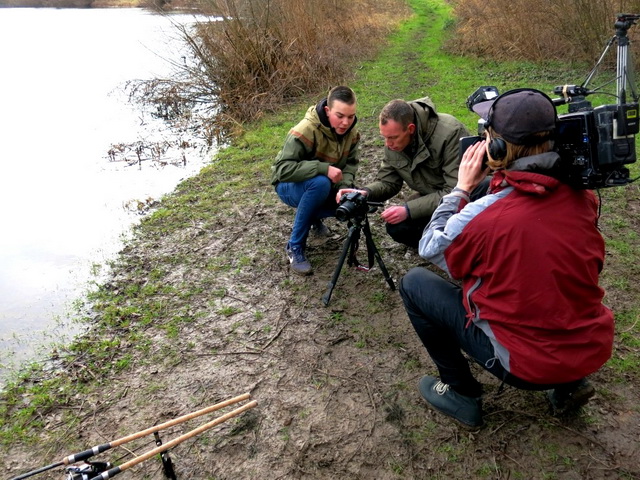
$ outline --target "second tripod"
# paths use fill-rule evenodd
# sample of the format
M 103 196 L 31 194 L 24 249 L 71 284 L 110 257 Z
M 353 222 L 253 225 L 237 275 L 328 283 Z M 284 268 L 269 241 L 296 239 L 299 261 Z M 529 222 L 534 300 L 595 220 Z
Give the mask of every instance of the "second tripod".
M 359 270 L 368 271 L 372 268 L 375 260 L 378 264 L 391 290 L 395 290 L 395 285 L 377 249 L 373 240 L 367 215 L 365 214 L 361 215 L 356 215 L 350 219 L 348 224 L 349 228 L 346 240 L 344 241 L 342 252 L 330 281 L 326 292 L 322 298 L 324 305 L 327 306 L 329 302 L 334 288 L 338 279 L 344 263 L 348 255 L 348 266 L 355 265 Z M 362 231 L 364 234 L 368 256 L 368 267 L 359 264 L 356 256 Z

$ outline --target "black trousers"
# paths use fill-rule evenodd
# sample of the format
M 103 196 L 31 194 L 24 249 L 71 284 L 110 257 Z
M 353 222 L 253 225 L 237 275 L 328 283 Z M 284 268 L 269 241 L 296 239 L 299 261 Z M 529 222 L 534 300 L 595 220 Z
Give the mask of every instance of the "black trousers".
M 467 325 L 466 311 L 462 302 L 462 289 L 431 271 L 421 267 L 416 267 L 409 271 L 400 281 L 399 291 L 409 318 L 416 332 L 436 366 L 441 380 L 462 395 L 477 397 L 482 394 L 482 386 L 472 375 L 464 352 L 486 370 L 505 383 L 520 389 L 531 390 L 565 389 L 571 391 L 580 381 L 561 384 L 550 384 L 546 385 L 530 383 L 512 375 L 507 371 L 495 356 L 493 347 L 488 337 L 473 324 Z
M 415 220 L 409 219 L 403 222 L 395 224 L 386 223 L 386 230 L 393 240 L 413 248 L 418 248 L 419 242 L 426 226 L 430 222 L 430 217 L 425 217 L 427 218 Z

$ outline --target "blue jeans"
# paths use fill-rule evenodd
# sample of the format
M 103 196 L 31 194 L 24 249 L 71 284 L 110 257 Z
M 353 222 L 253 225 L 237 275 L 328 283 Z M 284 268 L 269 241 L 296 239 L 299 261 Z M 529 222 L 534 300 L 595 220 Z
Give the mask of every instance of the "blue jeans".
M 569 389 L 580 381 L 564 384 L 543 385 L 530 383 L 510 374 L 495 357 L 493 347 L 488 337 L 473 324 L 467 325 L 468 321 L 462 301 L 462 289 L 433 272 L 421 267 L 412 268 L 401 280 L 399 290 L 406 310 L 415 330 L 439 371 L 440 379 L 460 394 L 478 398 L 482 392 L 482 386 L 472 375 L 468 362 L 462 352 L 466 352 L 479 365 L 505 383 L 521 389 L 530 390 L 544 390 L 561 387 Z
M 319 175 L 310 179 L 300 182 L 282 182 L 277 184 L 275 188 L 280 199 L 286 204 L 297 209 L 289 242 L 289 248 L 300 248 L 304 250 L 311 225 L 316 221 L 323 218 L 334 216 L 337 205 L 335 201 L 336 192 L 332 187 L 332 183 L 328 177 Z

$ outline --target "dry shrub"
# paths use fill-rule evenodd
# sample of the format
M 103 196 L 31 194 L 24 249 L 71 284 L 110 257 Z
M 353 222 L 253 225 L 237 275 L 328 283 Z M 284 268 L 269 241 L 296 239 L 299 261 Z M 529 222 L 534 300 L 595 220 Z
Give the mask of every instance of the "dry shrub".
M 92 6 L 92 0 L 0 0 L 0 7 L 24 7 L 33 8 L 37 7 L 54 8 L 86 8 Z
M 355 63 L 370 56 L 397 22 L 410 13 L 407 6 L 397 0 L 355 0 L 348 2 L 333 0 L 202 0 L 199 4 L 199 11 L 210 17 L 211 21 L 200 21 L 194 28 L 180 27 L 193 57 L 184 65 L 177 65 L 180 74 L 170 80 L 156 80 L 144 84 L 131 85 L 133 96 L 146 102 L 159 104 L 168 100 L 176 100 L 207 105 L 210 113 L 209 130 L 215 136 L 233 131 L 248 121 L 258 119 L 264 112 L 274 112 L 288 102 L 310 93 L 327 90 L 331 86 L 348 82 Z
M 457 20 L 455 39 L 448 44 L 448 49 L 457 53 L 489 56 L 498 59 L 525 59 L 537 61 L 551 59 L 585 62 L 593 62 L 598 59 L 606 43 L 615 34 L 614 25 L 617 13 L 640 13 L 640 1 L 597 0 L 494 0 L 490 2 L 478 0 L 455 0 L 455 13 Z M 635 27 L 629 30 L 629 36 L 632 40 L 638 37 Z M 615 61 L 615 55 L 608 55 L 609 62 Z
M 218 87 L 223 112 L 239 122 L 256 119 L 264 112 L 274 111 L 285 102 L 308 92 L 327 88 L 338 83 L 344 83 L 355 61 L 369 56 L 389 27 L 399 16 L 394 14 L 394 2 L 385 3 L 374 0 L 362 0 L 349 2 L 308 0 L 207 0 L 202 5 L 203 11 L 223 17 L 220 21 L 200 24 L 195 35 L 188 39 L 206 72 L 207 78 Z

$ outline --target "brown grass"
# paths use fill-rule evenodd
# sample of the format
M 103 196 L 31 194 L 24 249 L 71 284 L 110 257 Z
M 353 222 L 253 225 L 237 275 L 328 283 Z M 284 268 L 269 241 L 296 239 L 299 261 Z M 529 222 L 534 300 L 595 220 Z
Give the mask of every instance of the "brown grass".
M 180 82 L 156 82 L 143 88 L 138 84 L 133 92 L 140 98 L 142 92 L 147 101 L 178 96 L 182 101 L 206 103 L 210 107 L 212 129 L 225 132 L 232 131 L 246 122 L 258 119 L 265 113 L 275 112 L 288 102 L 299 100 L 301 96 L 328 90 L 332 86 L 350 82 L 356 63 L 370 57 L 383 43 L 385 37 L 396 24 L 410 13 L 407 5 L 396 0 L 354 0 L 349 2 L 308 0 L 201 0 L 199 10 L 205 14 L 217 16 L 218 21 L 200 22 L 194 31 L 183 27 L 182 32 L 195 59 L 191 64 L 182 66 L 182 76 Z
M 242 2 L 237 0 L 207 0 L 203 7 L 205 11 L 222 16 L 223 21 L 201 24 L 197 34 L 198 50 L 208 78 L 219 88 L 219 96 L 228 113 L 237 121 L 253 120 L 263 113 L 276 110 L 281 104 L 310 91 L 327 89 L 334 85 L 347 82 L 355 62 L 372 54 L 388 30 L 405 11 L 398 11 L 397 2 L 381 2 L 377 0 L 362 0 L 349 2 L 306 0 L 250 0 Z
M 99 8 L 116 7 L 120 8 L 129 7 L 143 7 L 154 8 L 161 4 L 166 3 L 166 0 L 0 0 L 0 7 L 26 7 L 35 8 L 39 7 L 46 8 Z
M 86 8 L 91 6 L 92 0 L 62 0 L 58 1 L 54 0 L 0 0 L 0 7 L 39 7 L 52 8 L 56 7 L 61 8 Z
M 597 60 L 607 42 L 615 33 L 613 27 L 617 13 L 640 13 L 640 1 L 602 0 L 496 0 L 489 2 L 482 0 L 457 0 L 454 5 L 457 18 L 455 41 L 448 44 L 448 49 L 457 53 L 487 56 L 502 60 L 509 59 L 525 59 L 537 61 L 549 59 L 592 62 Z M 638 36 L 634 29 L 629 29 L 629 36 L 632 40 Z M 615 60 L 615 54 L 608 57 Z

